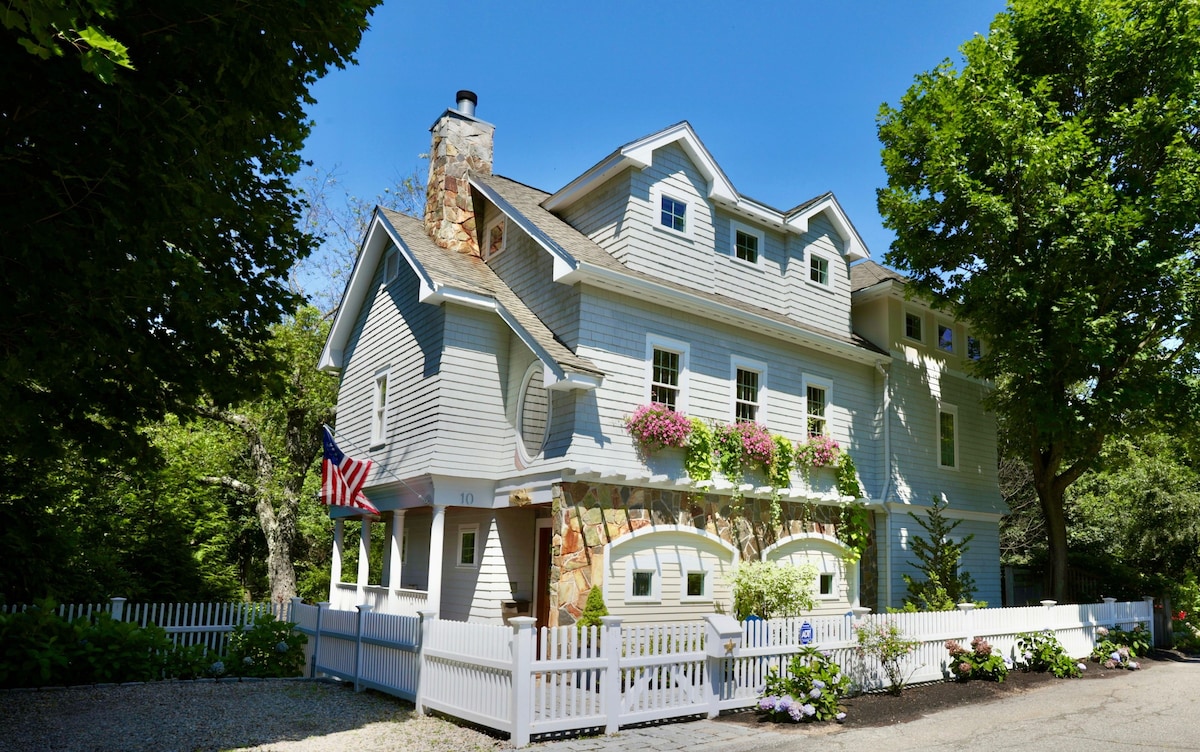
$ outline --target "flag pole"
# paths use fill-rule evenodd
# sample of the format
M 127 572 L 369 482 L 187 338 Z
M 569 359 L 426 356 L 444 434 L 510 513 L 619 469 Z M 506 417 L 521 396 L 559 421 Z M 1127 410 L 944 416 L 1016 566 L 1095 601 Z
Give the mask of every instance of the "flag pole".
M 432 506 L 433 502 L 410 485 L 402 478 L 392 471 L 381 462 L 374 463 L 382 472 L 396 480 L 425 503 Z M 364 450 L 354 442 L 338 432 L 337 430 L 325 423 L 321 424 L 333 436 L 348 446 L 357 454 L 369 453 L 369 450 Z

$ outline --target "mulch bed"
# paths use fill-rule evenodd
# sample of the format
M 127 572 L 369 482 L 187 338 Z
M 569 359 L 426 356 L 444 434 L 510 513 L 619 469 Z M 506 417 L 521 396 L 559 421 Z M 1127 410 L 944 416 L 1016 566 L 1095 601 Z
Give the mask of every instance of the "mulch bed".
M 906 687 L 899 696 L 882 693 L 874 693 L 848 698 L 842 702 L 847 715 L 842 727 L 877 727 L 909 722 L 934 712 L 970 705 L 975 705 L 1030 691 L 1061 681 L 1119 681 L 1128 670 L 1103 670 L 1097 663 L 1087 662 L 1087 669 L 1079 679 L 1057 679 L 1051 674 L 1010 671 L 1003 682 L 970 681 L 966 682 L 934 682 Z M 753 710 L 721 715 L 718 721 L 770 729 L 777 731 L 793 728 L 800 730 L 828 727 L 833 724 L 807 723 L 787 724 L 773 722 Z M 1138 660 L 1143 670 L 1151 670 L 1162 661 L 1180 659 L 1166 651 L 1160 651 L 1153 656 Z

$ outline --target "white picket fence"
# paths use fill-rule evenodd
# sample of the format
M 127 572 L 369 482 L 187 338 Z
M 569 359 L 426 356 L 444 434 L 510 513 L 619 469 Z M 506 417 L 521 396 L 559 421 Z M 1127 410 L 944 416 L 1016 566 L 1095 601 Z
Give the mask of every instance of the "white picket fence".
M 243 625 L 249 625 L 264 614 L 269 614 L 280 620 L 289 620 L 291 602 L 273 603 L 218 602 L 200 603 L 128 603 L 126 598 L 114 597 L 107 603 L 85 604 L 59 604 L 54 611 L 69 621 L 96 613 L 109 613 L 115 620 L 137 624 L 142 627 L 153 624 L 163 628 L 174 644 L 187 646 L 203 645 L 210 651 L 220 655 L 225 654 L 231 632 Z M 26 604 L 0 605 L 0 613 L 16 613 L 31 608 Z
M 910 683 L 948 678 L 946 641 L 985 637 L 1002 655 L 1014 658 L 1017 634 L 1052 629 L 1068 653 L 1077 659 L 1090 654 L 1097 627 L 1152 625 L 1152 600 L 1140 602 L 1034 606 L 1026 608 L 962 610 L 950 612 L 806 617 L 740 623 L 716 614 L 699 623 L 623 626 L 619 617 L 603 617 L 604 626 L 578 630 L 574 627 L 535 629 L 531 617 L 513 618 L 511 627 L 440 620 L 430 611 L 418 617 L 373 613 L 369 604 L 349 612 L 292 602 L 292 618 L 309 638 L 307 649 L 311 671 L 355 682 L 356 688 L 373 688 L 415 701 L 419 711 L 437 711 L 510 734 L 515 746 L 525 746 L 533 737 L 592 729 L 611 733 L 631 724 L 691 716 L 716 716 L 719 712 L 754 706 L 770 669 L 779 670 L 806 645 L 827 651 L 860 688 L 869 692 L 886 686 L 880 668 L 857 654 L 855 628 L 859 622 L 895 622 L 907 638 L 921 642 L 903 666 Z

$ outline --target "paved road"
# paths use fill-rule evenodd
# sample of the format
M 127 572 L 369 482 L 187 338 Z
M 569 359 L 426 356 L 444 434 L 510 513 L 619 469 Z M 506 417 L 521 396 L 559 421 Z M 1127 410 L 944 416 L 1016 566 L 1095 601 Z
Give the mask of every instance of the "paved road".
M 880 728 L 807 727 L 780 731 L 763 731 L 738 724 L 699 721 L 623 731 L 615 736 L 542 743 L 531 748 L 540 752 L 771 752 L 799 750 L 844 751 L 882 750 L 901 752 L 909 750 L 995 752 L 1022 750 L 1052 750 L 1056 752 L 1104 752 L 1110 750 L 1200 750 L 1200 662 L 1180 663 L 1163 661 L 1144 672 L 1132 672 L 1116 681 L 1058 681 L 1030 691 L 979 705 L 939 712 L 910 723 Z

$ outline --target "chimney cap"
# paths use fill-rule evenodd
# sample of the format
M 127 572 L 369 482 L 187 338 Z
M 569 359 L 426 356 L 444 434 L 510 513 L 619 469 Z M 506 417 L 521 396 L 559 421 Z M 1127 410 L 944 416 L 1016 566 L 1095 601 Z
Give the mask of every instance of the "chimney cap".
M 475 114 L 475 107 L 478 102 L 478 97 L 473 91 L 467 90 L 459 90 L 456 94 L 456 101 L 459 113 L 473 118 Z

